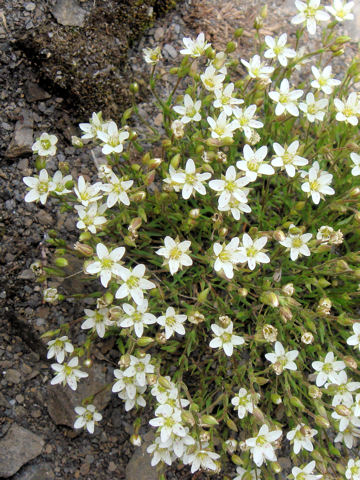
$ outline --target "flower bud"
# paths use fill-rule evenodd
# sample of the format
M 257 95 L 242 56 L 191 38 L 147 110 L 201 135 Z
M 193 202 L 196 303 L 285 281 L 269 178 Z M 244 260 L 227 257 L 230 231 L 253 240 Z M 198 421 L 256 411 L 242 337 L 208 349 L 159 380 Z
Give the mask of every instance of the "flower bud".
M 276 241 L 281 242 L 279 241 L 284 241 L 286 237 L 285 233 L 281 230 L 277 230 L 273 232 L 273 237 Z
M 232 419 L 229 418 L 226 420 L 226 424 L 230 430 L 237 432 L 238 430 L 238 429 L 235 423 Z
M 184 125 L 181 121 L 177 120 L 174 120 L 171 125 L 171 129 L 175 138 L 179 139 L 183 137 L 184 135 Z
M 184 422 L 184 423 L 189 425 L 194 426 L 196 422 L 191 412 L 187 411 L 188 410 L 183 410 L 181 414 L 182 419 Z
M 347 417 L 351 416 L 352 412 L 351 411 L 347 406 L 340 404 L 341 405 L 337 405 L 335 408 L 336 413 L 341 416 Z
M 351 356 L 345 356 L 343 359 L 343 360 L 348 368 L 355 369 L 353 370 L 357 369 L 357 361 Z
M 225 53 L 230 54 L 228 53 L 232 53 L 236 50 L 236 46 L 235 42 L 231 42 L 233 41 L 229 42 L 228 42 L 226 46 Z
M 311 452 L 311 455 L 315 461 L 320 463 L 325 461 L 324 460 L 324 459 L 321 454 L 318 450 L 313 450 L 315 451 Z
M 166 377 L 160 376 L 158 378 L 158 382 L 162 387 L 166 389 L 170 389 L 172 388 L 172 384 Z
M 270 464 L 271 468 L 275 474 L 279 474 L 282 470 L 282 469 L 279 463 L 277 462 L 271 462 Z
M 191 323 L 196 324 L 196 325 L 201 323 L 205 321 L 205 316 L 199 312 L 197 311 L 193 312 L 195 313 L 189 315 L 188 317 L 188 321 Z M 201 293 L 200 294 L 201 296 Z
M 288 296 L 292 296 L 293 295 L 295 291 L 294 287 L 292 283 L 285 284 L 282 288 L 283 293 Z
M 237 442 L 234 438 L 230 438 L 223 443 L 225 443 L 225 447 L 226 451 L 230 454 L 233 454 L 236 450 L 237 446 Z
M 141 337 L 137 339 L 137 345 L 140 347 L 145 347 L 149 345 L 154 342 L 154 339 L 150 337 Z
M 210 440 L 211 436 L 210 437 L 210 432 L 205 430 L 201 430 L 200 433 L 200 438 L 201 442 L 208 442 Z
M 86 368 L 90 368 L 93 364 L 93 362 L 91 358 L 87 358 L 86 360 L 85 358 L 84 365 Z
M 153 386 L 157 383 L 158 379 L 157 375 L 153 374 L 147 374 L 146 378 L 147 380 L 148 385 Z
M 243 34 L 244 30 L 243 28 L 239 28 L 235 30 L 234 35 L 235 38 L 240 38 Z
M 56 266 L 61 267 L 61 268 L 64 267 L 68 266 L 69 263 L 67 259 L 63 257 L 57 257 L 56 259 L 55 257 L 55 262 L 54 262 Z
M 131 360 L 130 356 L 129 354 L 125 354 L 121 356 L 119 361 L 118 363 L 121 369 L 122 368 L 128 368 L 130 366 Z
M 314 419 L 317 426 L 328 429 L 330 427 L 330 423 L 328 419 L 320 415 L 316 415 Z
M 255 419 L 262 423 L 265 423 L 265 418 L 263 412 L 257 407 L 255 407 L 253 411 L 253 415 Z
M 299 398 L 295 396 L 291 396 L 290 399 L 290 404 L 295 407 L 298 408 L 303 411 L 305 408 L 305 407 Z
M 326 297 L 320 299 L 317 309 L 317 312 L 323 315 L 329 315 L 332 305 L 332 303 L 330 299 Z
M 203 415 L 201 418 L 201 423 L 206 425 L 215 426 L 213 425 L 218 425 L 218 422 L 215 417 L 214 417 L 210 415 Z
M 225 237 L 228 233 L 228 229 L 227 227 L 223 227 L 221 228 L 220 228 L 218 233 L 219 233 L 220 236 Z
M 189 215 L 189 217 L 193 219 L 197 219 L 200 215 L 200 210 L 199 208 L 195 208 L 195 209 L 190 210 Z
M 260 302 L 264 303 L 263 304 L 271 306 L 275 308 L 279 306 L 279 301 L 278 297 L 275 293 L 271 291 L 266 291 L 268 292 L 264 292 L 260 297 Z
M 248 294 L 248 290 L 245 288 L 239 288 L 238 291 L 238 293 L 240 296 L 245 298 Z
M 310 332 L 304 332 L 301 337 L 301 339 L 302 343 L 306 344 L 310 344 L 313 343 L 314 339 L 314 337 L 312 333 Z
M 231 323 L 231 319 L 226 315 L 224 316 L 220 316 L 218 320 L 219 325 L 223 328 L 227 328 Z
M 74 245 L 74 250 L 75 250 L 79 252 L 88 257 L 93 256 L 94 252 L 93 248 L 89 245 L 78 242 L 77 241 Z
M 120 306 L 113 306 L 115 307 L 111 307 L 109 311 L 109 316 L 111 321 L 117 321 L 119 318 L 123 316 L 123 311 Z
M 282 403 L 282 399 L 280 395 L 276 393 L 272 393 L 271 396 L 271 401 L 276 405 L 280 405 Z
M 132 434 L 130 438 L 130 443 L 134 446 L 140 447 L 142 443 L 142 439 L 140 435 L 138 434 Z
M 239 466 L 243 465 L 243 461 L 238 455 L 234 454 L 231 457 L 232 462 L 236 465 Z M 242 442 L 240 443 L 244 443 L 246 442 Z
M 134 94 L 138 93 L 139 89 L 139 86 L 137 82 L 134 82 L 130 84 L 129 87 L 130 92 Z

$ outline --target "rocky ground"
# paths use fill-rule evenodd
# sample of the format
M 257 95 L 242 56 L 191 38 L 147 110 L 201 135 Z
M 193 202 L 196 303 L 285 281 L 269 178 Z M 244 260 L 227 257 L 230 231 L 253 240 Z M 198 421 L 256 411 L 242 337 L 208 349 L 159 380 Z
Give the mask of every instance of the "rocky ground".
M 94 169 L 93 159 L 86 154 L 78 154 L 70 143 L 71 136 L 77 133 L 76 122 L 85 119 L 64 91 L 61 96 L 50 88 L 44 89 L 38 69 L 18 47 L 16 41 L 19 32 L 28 31 L 55 19 L 50 11 L 59 3 L 75 6 L 75 15 L 89 11 L 96 2 L 86 0 L 79 5 L 73 0 L 46 1 L 4 0 L 0 16 L 0 77 L 1 81 L 0 140 L 1 155 L 0 162 L 0 271 L 0 478 L 12 478 L 16 480 L 50 480 L 55 478 L 89 480 L 121 479 L 136 480 L 156 480 L 156 474 L 143 458 L 141 449 L 132 457 L 134 449 L 128 441 L 135 412 L 126 413 L 120 400 L 106 391 L 96 398 L 104 418 L 94 435 L 76 432 L 71 428 L 73 421 L 73 407 L 79 399 L 98 391 L 107 381 L 117 361 L 118 353 L 111 342 L 102 342 L 94 353 L 95 373 L 75 394 L 60 388 L 49 388 L 50 368 L 41 334 L 65 321 L 73 320 L 81 316 L 81 309 L 75 304 L 67 302 L 54 307 L 43 304 L 40 291 L 30 267 L 35 260 L 46 262 L 49 257 L 46 235 L 50 228 L 59 229 L 70 243 L 78 239 L 74 219 L 56 212 L 51 201 L 44 207 L 23 202 L 25 187 L 21 178 L 34 173 L 30 146 L 38 134 L 44 131 L 55 133 L 59 139 L 59 152 L 49 166 L 53 172 L 59 161 L 68 161 L 73 176 L 77 177 L 80 173 L 91 176 Z M 250 40 L 253 19 L 261 2 L 236 0 L 217 2 L 213 0 L 188 0 L 180 3 L 176 10 L 156 22 L 131 51 L 129 61 L 133 73 L 130 77 L 146 87 L 146 71 L 141 54 L 142 47 L 161 45 L 164 57 L 161 68 L 176 65 L 183 36 L 193 36 L 203 29 L 216 47 L 223 48 L 235 27 L 241 26 L 246 29 L 241 45 L 243 58 L 249 56 L 252 48 Z M 292 0 L 273 0 L 269 2 L 269 18 L 264 27 L 265 32 L 293 31 L 286 15 L 293 9 Z M 151 98 L 141 100 L 140 111 L 149 122 L 161 123 L 161 115 L 155 115 Z M 168 478 L 190 478 L 188 468 L 175 467 L 167 474 Z M 61 284 L 64 290 L 73 291 L 79 286 L 73 276 Z M 346 27 L 354 36 L 359 35 L 360 13 L 356 21 Z M 165 75 L 162 87 L 165 93 L 171 89 L 172 80 Z M 144 417 L 142 433 L 149 431 Z M 74 265 L 69 274 L 77 270 Z M 287 459 L 282 460 L 285 468 Z

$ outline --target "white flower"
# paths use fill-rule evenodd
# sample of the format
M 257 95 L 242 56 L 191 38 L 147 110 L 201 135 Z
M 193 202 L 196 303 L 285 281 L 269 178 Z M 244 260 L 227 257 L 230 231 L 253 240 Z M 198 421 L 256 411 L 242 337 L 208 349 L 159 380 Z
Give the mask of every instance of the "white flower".
M 79 219 L 76 225 L 78 229 L 89 231 L 95 235 L 100 227 L 106 223 L 107 219 L 103 214 L 107 209 L 107 205 L 105 204 L 99 206 L 96 201 L 85 207 L 82 205 L 75 205 L 74 207 L 78 213 Z
M 174 135 L 174 137 L 178 139 L 183 137 L 184 135 L 184 130 L 185 130 L 183 121 L 178 120 L 174 120 L 171 124 L 171 129 Z
M 90 434 L 94 433 L 94 429 L 95 423 L 102 420 L 102 415 L 96 411 L 95 405 L 90 404 L 85 407 L 78 406 L 74 409 L 77 415 L 77 418 L 74 424 L 75 429 L 83 428 L 85 427 Z
M 50 359 L 54 357 L 59 364 L 63 363 L 66 353 L 73 353 L 74 349 L 73 345 L 72 345 L 67 336 L 64 336 L 51 340 L 47 343 L 48 347 L 47 359 Z
M 191 257 L 187 253 L 191 245 L 191 241 L 185 241 L 181 242 L 177 239 L 173 240 L 170 236 L 166 236 L 164 240 L 164 247 L 162 247 L 156 251 L 156 254 L 164 257 L 164 264 L 169 266 L 170 273 L 173 275 L 180 269 L 185 266 L 191 266 L 193 263 Z
M 235 410 L 237 410 L 238 416 L 242 420 L 248 413 L 253 414 L 254 408 L 258 402 L 260 398 L 260 394 L 257 393 L 253 394 L 249 393 L 245 388 L 240 388 L 238 393 L 232 398 L 231 402 Z
M 98 182 L 92 185 L 86 182 L 83 176 L 79 176 L 77 187 L 74 187 L 74 191 L 79 200 L 83 206 L 87 207 L 91 203 L 95 202 L 103 197 L 101 192 L 100 192 L 102 183 Z
M 159 462 L 163 462 L 170 466 L 172 462 L 176 457 L 173 452 L 172 448 L 171 441 L 165 443 L 161 442 L 160 437 L 156 437 L 153 443 L 149 445 L 146 452 L 152 455 L 151 464 L 154 468 Z
M 211 180 L 209 183 L 209 187 L 214 190 L 220 194 L 218 201 L 219 208 L 222 208 L 230 202 L 232 197 L 240 202 L 247 203 L 247 196 L 249 189 L 242 188 L 249 183 L 250 179 L 247 177 L 241 177 L 237 175 L 236 170 L 234 166 L 230 166 L 227 170 L 225 176 L 226 177 L 219 180 Z
M 147 312 L 148 306 L 148 300 L 144 299 L 142 303 L 138 305 L 133 306 L 129 304 L 125 303 L 121 306 L 126 314 L 116 323 L 121 327 L 126 328 L 133 327 L 137 337 L 142 337 L 144 329 L 144 325 L 148 325 L 156 323 L 157 319 L 153 314 Z
M 94 329 L 100 338 L 104 337 L 106 331 L 106 327 L 114 325 L 113 324 L 109 317 L 109 310 L 106 308 L 95 309 L 97 310 L 84 309 L 85 315 L 85 320 L 80 327 L 85 330 L 90 329 Z
M 91 119 L 89 119 L 89 123 L 80 123 L 79 126 L 80 128 L 84 133 L 81 138 L 84 139 L 90 139 L 97 138 L 97 135 L 99 131 L 104 131 L 102 130 L 106 129 L 107 122 L 104 122 L 102 118 L 102 112 L 97 113 L 93 112 Z
M 345 20 L 353 20 L 355 16 L 351 12 L 354 5 L 354 1 L 347 2 L 346 0 L 333 0 L 333 4 L 331 6 L 327 6 L 325 7 L 328 12 L 332 15 L 334 16 L 337 21 L 341 22 Z
M 25 198 L 25 202 L 30 202 L 39 201 L 44 206 L 46 202 L 50 192 L 55 190 L 55 184 L 51 180 L 48 175 L 47 169 L 42 169 L 40 172 L 38 177 L 24 177 L 23 181 L 29 188 L 30 186 L 30 191 L 26 194 Z
M 270 258 L 262 251 L 267 241 L 267 237 L 265 236 L 259 238 L 254 241 L 247 233 L 244 233 L 242 240 L 242 245 L 238 250 L 241 256 L 240 262 L 243 263 L 247 262 L 250 270 L 254 270 L 257 263 L 270 263 Z
M 268 149 L 265 145 L 261 147 L 255 151 L 247 144 L 244 145 L 243 152 L 244 160 L 241 160 L 236 163 L 237 169 L 244 171 L 247 178 L 251 181 L 255 181 L 259 174 L 269 175 L 273 175 L 275 172 L 274 168 L 270 165 L 264 162 L 264 160 L 267 154 Z
M 116 203 L 121 204 L 128 206 L 130 205 L 130 201 L 127 192 L 133 184 L 133 180 L 125 180 L 116 176 L 112 171 L 110 177 L 107 184 L 102 184 L 101 189 L 108 194 L 106 203 L 108 208 L 112 208 Z
M 312 474 L 316 465 L 315 462 L 316 461 L 312 461 L 304 467 L 303 468 L 293 467 L 292 470 L 292 474 L 294 478 L 294 480 L 318 480 L 322 478 L 322 475 L 316 475 Z
M 303 90 L 290 90 L 289 80 L 285 78 L 281 82 L 279 91 L 269 91 L 269 97 L 277 104 L 275 110 L 275 115 L 281 115 L 287 112 L 295 117 L 299 116 L 299 111 L 297 105 L 297 101 L 303 94 Z
M 147 385 L 146 375 L 154 373 L 155 369 L 154 365 L 151 364 L 151 354 L 146 354 L 140 358 L 130 355 L 130 365 L 124 372 L 124 377 L 129 377 L 132 378 L 133 376 L 138 386 L 143 387 Z
M 169 400 L 176 400 L 179 396 L 179 392 L 175 384 L 171 380 L 170 376 L 166 376 L 165 379 L 169 382 L 168 387 L 162 386 L 158 380 L 151 390 L 151 394 L 156 397 L 156 401 L 161 404 L 168 403 Z
M 315 89 L 319 89 L 325 93 L 325 94 L 330 95 L 333 91 L 335 86 L 340 85 L 340 80 L 332 78 L 332 66 L 328 64 L 321 72 L 317 67 L 313 66 L 311 68 L 313 74 L 316 79 L 311 82 L 311 86 Z
M 137 264 L 133 269 L 121 269 L 120 276 L 123 281 L 122 285 L 119 288 L 116 292 L 115 296 L 118 300 L 126 297 L 131 296 L 135 303 L 140 304 L 143 302 L 144 298 L 143 290 L 149 290 L 155 288 L 156 286 L 154 283 L 144 278 L 145 272 L 145 265 L 141 264 Z
M 103 243 L 98 243 L 96 247 L 97 258 L 94 262 L 90 262 L 85 269 L 86 273 L 88 273 L 92 275 L 100 273 L 100 280 L 102 285 L 107 288 L 108 284 L 113 276 L 119 276 L 128 270 L 126 268 L 121 266 L 119 263 L 125 252 L 125 248 L 121 247 L 115 248 L 110 253 L 108 249 Z
M 318 372 L 316 378 L 316 385 L 319 387 L 323 386 L 328 380 L 332 383 L 338 383 L 339 378 L 337 373 L 342 370 L 346 367 L 344 362 L 335 360 L 334 352 L 328 352 L 323 362 L 319 361 L 312 362 L 312 366 L 315 371 Z
M 247 68 L 249 76 L 260 80 L 265 83 L 271 83 L 270 77 L 274 70 L 274 67 L 269 66 L 262 62 L 259 55 L 254 55 L 249 62 L 241 58 L 241 63 Z
M 61 382 L 65 387 L 66 382 L 70 388 L 75 391 L 77 388 L 77 382 L 80 378 L 84 378 L 88 377 L 88 373 L 82 371 L 76 368 L 78 365 L 78 357 L 72 357 L 68 363 L 60 364 L 52 364 L 51 367 L 56 373 L 54 377 L 51 381 L 52 386 Z
M 249 213 L 252 211 L 250 207 L 247 203 L 248 201 L 247 196 L 250 190 L 249 188 L 242 188 L 242 192 L 245 196 L 242 202 L 238 200 L 231 194 L 230 200 L 225 204 L 218 205 L 219 211 L 230 211 L 235 220 L 239 220 L 242 212 Z
M 349 459 L 346 467 L 345 476 L 347 480 L 360 480 L 360 459 L 358 458 L 354 459 L 352 458 L 350 459 Z
M 263 127 L 263 123 L 259 121 L 254 118 L 257 109 L 256 105 L 251 105 L 245 109 L 239 108 L 238 107 L 234 108 L 234 114 L 237 119 L 239 123 L 239 129 L 243 131 L 247 139 L 251 138 L 253 134 L 253 129 L 258 129 Z
M 190 449 L 191 453 L 187 453 L 183 456 L 183 460 L 184 464 L 191 464 L 191 473 L 194 473 L 200 469 L 213 471 L 217 471 L 218 467 L 214 460 L 220 459 L 220 455 L 206 448 L 207 447 L 206 443 L 202 442 L 202 448 L 198 443 L 196 449 Z
M 354 152 L 353 151 L 350 155 L 350 157 L 353 163 L 353 167 L 351 171 L 352 175 L 355 176 L 359 176 L 360 174 L 360 155 Z
M 125 141 L 129 138 L 129 132 L 123 130 L 119 130 L 115 122 L 111 121 L 106 124 L 106 131 L 97 131 L 97 137 L 103 142 L 102 151 L 103 155 L 118 154 L 123 151 L 123 145 Z
M 316 237 L 316 239 L 322 242 L 323 243 L 328 243 L 330 239 L 334 232 L 334 230 L 332 227 L 328 226 L 321 226 L 318 231 Z
M 334 195 L 335 193 L 334 189 L 330 187 L 332 181 L 333 175 L 326 171 L 320 170 L 319 164 L 318 162 L 314 162 L 307 175 L 307 181 L 301 185 L 301 189 L 306 193 L 310 194 L 314 203 L 319 205 L 320 199 L 326 195 Z
M 239 252 L 239 243 L 240 241 L 238 237 L 234 237 L 228 244 L 222 244 L 215 242 L 213 246 L 213 250 L 216 257 L 214 268 L 216 272 L 223 271 L 225 275 L 228 279 L 232 279 L 234 275 L 233 270 L 234 265 L 235 265 L 241 261 L 241 256 Z
M 299 141 L 295 140 L 288 146 L 284 147 L 277 143 L 273 143 L 273 148 L 275 152 L 276 156 L 272 159 L 271 164 L 276 167 L 284 168 L 289 177 L 294 177 L 296 173 L 296 167 L 300 166 L 304 166 L 308 164 L 308 160 L 298 155 L 299 147 Z
M 265 358 L 273 364 L 274 371 L 278 375 L 282 373 L 284 369 L 292 370 L 293 371 L 297 370 L 296 364 L 294 361 L 300 353 L 296 350 L 292 350 L 286 353 L 282 343 L 276 340 L 274 347 L 274 352 L 265 354 Z
M 360 103 L 356 92 L 352 92 L 348 97 L 345 102 L 336 97 L 334 100 L 334 104 L 337 112 L 336 116 L 336 120 L 345 122 L 350 124 L 354 126 L 358 125 L 358 117 L 360 113 Z
M 360 351 L 360 323 L 356 322 L 358 323 L 354 323 L 352 327 L 354 332 L 354 334 L 347 339 L 347 344 L 359 349 Z
M 59 141 L 55 135 L 50 135 L 47 133 L 42 133 L 40 137 L 36 139 L 38 140 L 32 145 L 32 151 L 37 154 L 41 157 L 54 156 L 56 153 L 56 143 Z
M 56 303 L 59 299 L 59 294 L 57 288 L 46 288 L 43 292 L 43 298 L 44 302 L 48 302 L 48 303 L 52 304 Z
M 299 424 L 292 430 L 287 433 L 286 438 L 293 443 L 293 450 L 296 455 L 303 449 L 308 450 L 306 451 L 312 452 L 313 450 L 312 438 L 318 433 L 316 429 L 311 428 L 302 423 Z
M 349 428 L 351 429 L 355 427 L 356 428 L 360 427 L 360 419 L 356 413 L 359 413 L 356 404 L 351 405 L 343 405 L 348 411 L 346 415 L 340 415 L 336 410 L 332 412 L 331 417 L 338 421 L 338 428 L 339 432 L 345 432 Z
M 190 38 L 183 38 L 183 42 L 186 48 L 179 51 L 183 55 L 189 55 L 193 58 L 196 58 L 204 54 L 206 49 L 211 46 L 211 44 L 206 42 L 204 33 L 202 31 L 197 37 L 194 41 Z
M 341 370 L 338 374 L 338 378 L 336 383 L 337 384 L 332 384 L 333 389 L 336 385 L 336 392 L 333 398 L 332 402 L 332 406 L 336 406 L 342 404 L 349 406 L 353 405 L 353 399 L 352 392 L 354 392 L 360 388 L 360 382 L 353 382 L 348 380 L 347 374 L 345 370 Z M 326 384 L 325 387 L 327 388 L 330 384 Z
M 231 320 L 229 324 L 225 329 L 216 324 L 212 324 L 211 328 L 216 337 L 211 340 L 209 346 L 212 348 L 222 348 L 227 356 L 232 356 L 234 346 L 243 345 L 245 341 L 243 337 L 235 335 L 233 332 L 233 323 Z
M 157 318 L 157 323 L 162 326 L 165 330 L 165 336 L 168 340 L 175 332 L 181 335 L 185 335 L 185 329 L 183 323 L 187 320 L 187 316 L 183 314 L 176 314 L 174 307 L 168 307 L 165 314 Z
M 356 428 L 350 424 L 349 425 L 344 431 L 338 433 L 334 440 L 335 444 L 337 442 L 344 442 L 347 448 L 351 449 L 355 446 L 357 442 L 357 438 L 359 438 L 360 436 L 360 429 Z
M 189 94 L 185 94 L 184 99 L 184 106 L 177 106 L 173 107 L 174 111 L 182 116 L 181 121 L 182 123 L 186 124 L 192 121 L 197 122 L 201 120 L 201 116 L 200 112 L 201 108 L 201 103 L 200 99 L 194 102 Z
M 131 376 L 124 376 L 124 371 L 115 368 L 114 373 L 115 378 L 117 379 L 112 388 L 112 392 L 116 393 L 125 391 L 127 398 L 131 399 L 135 399 L 137 392 L 137 386 L 135 378 L 135 375 Z
M 299 12 L 296 16 L 292 18 L 291 23 L 296 25 L 301 23 L 305 24 L 310 35 L 315 35 L 316 32 L 317 22 L 321 22 L 329 20 L 330 16 L 323 8 L 320 4 L 320 0 L 308 0 L 305 2 L 299 0 L 295 0 L 295 5 Z
M 218 117 L 207 117 L 207 120 L 210 126 L 209 128 L 211 132 L 211 137 L 216 139 L 233 138 L 234 131 L 240 128 L 240 124 L 239 124 L 238 120 L 234 120 L 230 121 L 226 114 L 223 110 Z
M 325 116 L 328 105 L 328 99 L 324 98 L 317 100 L 315 100 L 314 94 L 310 92 L 306 96 L 306 102 L 301 102 L 299 105 L 300 110 L 304 112 L 309 122 L 312 123 L 316 121 L 323 121 Z
M 214 92 L 215 96 L 215 100 L 212 105 L 216 108 L 219 108 L 223 110 L 227 116 L 231 116 L 234 111 L 234 106 L 239 105 L 244 103 L 244 101 L 233 96 L 234 87 L 234 83 L 230 83 L 222 89 L 216 89 Z
M 195 163 L 190 157 L 186 162 L 185 171 L 173 171 L 169 170 L 173 184 L 174 185 L 179 187 L 178 189 L 182 188 L 182 196 L 185 200 L 189 199 L 191 195 L 195 194 L 195 191 L 202 195 L 206 195 L 206 190 L 203 184 L 205 182 L 211 177 L 211 174 L 207 172 L 201 173 L 197 173 Z
M 160 434 L 161 441 L 165 443 L 174 435 L 182 437 L 186 436 L 186 430 L 182 424 L 181 411 L 180 409 L 174 408 L 167 404 L 163 404 L 158 407 L 155 411 L 156 418 L 150 419 L 149 424 L 155 427 L 158 427 Z
M 296 51 L 287 47 L 286 45 L 287 37 L 287 33 L 282 33 L 279 38 L 274 38 L 270 36 L 265 36 L 265 42 L 268 48 L 264 53 L 264 57 L 272 59 L 273 58 L 277 58 L 280 64 L 285 67 L 288 65 L 288 58 L 296 58 Z
M 63 195 L 71 192 L 71 190 L 67 188 L 66 187 L 66 183 L 70 182 L 72 180 L 72 176 L 67 174 L 64 178 L 62 174 L 62 173 L 59 169 L 58 171 L 56 171 L 52 179 L 53 184 L 54 192 L 59 195 Z
M 235 480 L 244 480 L 244 476 L 245 474 L 247 475 L 246 478 L 248 479 L 249 474 L 251 479 L 252 480 L 261 480 L 261 471 L 260 469 L 256 469 L 249 471 L 239 466 L 236 469 L 237 476 L 232 479 Z
M 310 251 L 307 245 L 306 245 L 310 240 L 312 238 L 312 234 L 308 233 L 304 234 L 296 233 L 291 233 L 292 229 L 296 228 L 292 223 L 289 228 L 289 234 L 284 240 L 279 242 L 282 246 L 290 249 L 290 256 L 291 260 L 295 261 L 298 259 L 299 255 L 310 256 Z
M 143 51 L 143 57 L 146 63 L 153 65 L 157 64 L 162 57 L 161 50 L 159 46 L 153 49 L 149 48 L 143 48 L 142 53 Z
M 206 89 L 207 90 L 211 92 L 215 91 L 217 89 L 222 89 L 223 87 L 223 82 L 225 78 L 225 74 L 219 73 L 218 72 L 213 65 L 211 65 L 206 68 L 204 73 L 200 75 L 200 78 L 203 84 Z
M 277 430 L 269 431 L 269 428 L 265 423 L 260 429 L 257 436 L 252 438 L 246 439 L 246 445 L 250 447 L 250 451 L 252 455 L 254 463 L 259 467 L 267 460 L 276 461 L 277 459 L 272 443 L 279 439 L 282 434 L 282 430 Z

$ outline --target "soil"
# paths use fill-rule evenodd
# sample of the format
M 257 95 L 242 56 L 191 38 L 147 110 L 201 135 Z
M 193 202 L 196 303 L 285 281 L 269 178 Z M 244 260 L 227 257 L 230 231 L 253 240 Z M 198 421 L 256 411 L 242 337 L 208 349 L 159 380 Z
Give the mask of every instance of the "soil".
M 34 174 L 33 160 L 28 147 L 23 149 L 23 154 L 10 158 L 8 148 L 13 137 L 16 123 L 30 115 L 33 121 L 34 140 L 42 131 L 56 134 L 59 139 L 57 156 L 48 164 L 51 174 L 55 171 L 59 161 L 67 161 L 74 179 L 81 173 L 90 177 L 94 174 L 93 160 L 87 154 L 79 153 L 70 144 L 71 135 L 79 133 L 75 126 L 77 121 L 86 121 L 94 109 L 98 110 L 115 99 L 100 98 L 97 105 L 93 97 L 87 108 L 83 103 L 81 113 L 68 89 L 44 91 L 37 67 L 19 48 L 16 42 L 19 32 L 30 31 L 38 24 L 46 32 L 50 1 L 40 0 L 34 3 L 24 0 L 4 0 L 0 18 L 0 80 L 3 86 L 0 95 L 2 106 L 0 113 L 0 232 L 1 236 L 0 257 L 0 439 L 8 430 L 11 424 L 16 423 L 39 436 L 45 441 L 41 454 L 23 466 L 13 478 L 46 480 L 52 478 L 90 480 L 125 479 L 125 470 L 134 450 L 128 441 L 136 415 L 134 411 L 126 413 L 120 400 L 113 394 L 107 406 L 102 412 L 103 420 L 93 435 L 75 432 L 71 428 L 55 424 L 48 412 L 48 388 L 51 377 L 50 362 L 46 360 L 45 344 L 40 335 L 66 321 L 78 319 L 83 310 L 75 303 L 63 302 L 55 306 L 43 304 L 40 285 L 36 282 L 30 267 L 36 260 L 48 261 L 52 253 L 46 241 L 48 229 L 58 229 L 66 240 L 74 243 L 78 237 L 73 216 L 61 214 L 50 200 L 45 207 L 24 203 L 25 186 L 21 177 Z M 251 36 L 253 19 L 261 2 L 254 0 L 243 2 L 239 0 L 223 1 L 218 7 L 214 0 L 186 0 L 156 23 L 128 53 L 133 78 L 143 85 L 146 94 L 146 71 L 141 54 L 142 48 L 161 44 L 164 57 L 160 69 L 176 65 L 183 36 L 193 36 L 204 30 L 216 47 L 224 47 L 235 28 L 242 26 L 245 30 L 241 43 L 241 56 L 248 59 L 252 51 Z M 286 16 L 287 1 L 276 0 L 269 2 L 269 16 L 264 28 L 269 33 L 294 30 Z M 110 343 L 102 342 L 94 356 L 110 371 L 116 364 L 118 353 Z M 150 122 L 161 123 L 161 116 L 154 116 L 154 104 L 146 97 L 140 101 L 140 111 Z M 167 479 L 191 477 L 188 469 L 174 466 L 167 474 Z M 71 276 L 61 287 L 70 291 L 80 287 Z M 166 95 L 172 87 L 172 79 L 165 75 L 161 87 Z M 147 421 L 144 417 L 141 433 L 148 431 Z M 38 476 L 31 477 L 32 471 L 38 472 Z M 199 480 L 205 477 L 201 474 L 196 476 Z M 74 265 L 69 275 L 77 270 Z M 89 72 L 95 66 L 89 64 Z M 341 61 L 337 68 L 342 69 Z

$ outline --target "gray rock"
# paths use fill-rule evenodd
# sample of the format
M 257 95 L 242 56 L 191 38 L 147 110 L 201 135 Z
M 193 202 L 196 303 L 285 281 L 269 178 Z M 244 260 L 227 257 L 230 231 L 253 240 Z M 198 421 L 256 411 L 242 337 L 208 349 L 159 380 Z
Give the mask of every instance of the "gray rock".
M 33 120 L 31 112 L 24 110 L 21 115 L 21 117 L 16 123 L 14 132 L 13 137 L 5 154 L 6 158 L 16 158 L 25 154 L 32 153 L 33 137 Z
M 33 465 L 25 468 L 22 472 L 15 477 L 14 480 L 53 480 L 55 477 L 53 466 L 51 463 L 42 463 L 37 465 Z
M 85 21 L 86 11 L 80 7 L 76 0 L 57 0 L 55 7 L 52 9 L 52 13 L 56 19 L 58 23 L 64 26 L 75 26 L 82 27 Z
M 20 383 L 21 379 L 21 373 L 18 371 L 14 369 L 11 369 L 7 370 L 4 377 L 8 383 L 16 384 Z
M 30 12 L 34 10 L 35 10 L 36 6 L 36 4 L 32 2 L 26 2 L 24 6 L 25 10 Z
M 83 379 L 78 383 L 78 387 L 76 391 L 72 391 L 68 386 L 64 387 L 59 385 L 53 386 L 49 386 L 47 392 L 47 406 L 49 414 L 56 425 L 65 425 L 72 428 L 76 417 L 74 410 L 75 407 L 81 405 L 82 400 L 95 394 L 100 391 L 102 391 L 96 395 L 92 403 L 96 406 L 98 410 L 103 410 L 109 403 L 111 395 L 111 388 L 102 390 L 108 383 L 102 365 L 94 363 L 89 372 L 89 377 Z
M 344 24 L 344 34 L 349 35 L 354 43 L 360 41 L 360 4 L 359 2 L 355 2 L 355 4 L 353 8 L 354 19 L 350 21 L 345 21 Z
M 44 445 L 44 441 L 42 438 L 14 423 L 9 429 L 4 437 L 0 439 L 0 477 L 8 478 L 15 474 L 22 466 L 39 455 L 41 454 Z
M 168 54 L 168 56 L 169 56 L 174 59 L 177 57 L 178 53 L 176 49 L 170 44 L 165 44 L 164 47 L 164 52 Z
M 0 391 L 0 407 L 4 407 L 5 408 L 9 407 L 9 403 L 3 394 Z
M 25 96 L 27 101 L 31 103 L 32 102 L 34 102 L 42 100 L 48 99 L 52 96 L 49 93 L 44 90 L 38 85 L 30 80 L 26 82 L 25 87 Z
M 30 269 L 26 269 L 22 271 L 18 276 L 19 279 L 28 280 L 33 280 L 35 277 L 34 272 Z
M 150 444 L 154 441 L 155 436 L 153 431 L 150 431 L 143 436 L 143 442 L 141 446 L 136 449 L 127 466 L 125 474 L 126 480 L 159 480 L 159 473 L 156 468 L 151 466 L 151 455 L 147 453 L 147 449 Z

